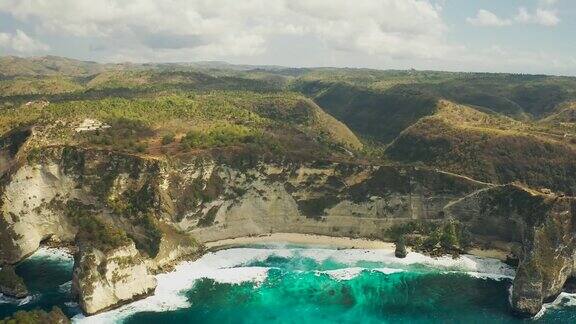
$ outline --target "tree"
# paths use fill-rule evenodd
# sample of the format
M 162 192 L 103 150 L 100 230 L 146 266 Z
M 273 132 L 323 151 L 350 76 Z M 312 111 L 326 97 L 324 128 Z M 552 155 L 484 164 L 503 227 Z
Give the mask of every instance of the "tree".
M 454 222 L 450 221 L 444 225 L 441 237 L 440 238 L 440 244 L 443 249 L 447 250 L 452 249 L 457 246 L 458 246 L 458 238 L 456 232 L 456 228 Z
M 170 133 L 165 135 L 162 138 L 162 145 L 167 145 L 175 141 L 175 135 L 172 133 Z
M 461 230 L 460 238 L 460 242 L 459 243 L 461 248 L 465 250 L 471 247 L 472 245 L 472 235 L 468 227 L 463 227 Z

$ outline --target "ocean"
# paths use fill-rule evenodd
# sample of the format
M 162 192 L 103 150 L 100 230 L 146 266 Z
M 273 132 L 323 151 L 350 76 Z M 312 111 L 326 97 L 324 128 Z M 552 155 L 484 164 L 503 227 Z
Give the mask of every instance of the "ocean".
M 198 260 L 180 264 L 174 272 L 158 275 L 158 286 L 154 296 L 126 305 L 118 309 L 89 317 L 84 317 L 70 295 L 73 258 L 62 251 L 44 248 L 17 266 L 17 271 L 26 281 L 32 293 L 31 298 L 17 302 L 0 296 L 0 317 L 4 317 L 19 309 L 43 308 L 48 310 L 56 304 L 77 323 L 339 323 L 576 323 L 576 295 L 563 294 L 553 303 L 548 305 L 537 319 L 521 320 L 509 315 L 509 292 L 515 270 L 496 260 L 479 258 L 472 256 L 431 258 L 417 253 L 410 253 L 406 259 L 396 259 L 389 250 L 344 250 L 283 244 L 270 244 L 229 249 L 207 254 Z

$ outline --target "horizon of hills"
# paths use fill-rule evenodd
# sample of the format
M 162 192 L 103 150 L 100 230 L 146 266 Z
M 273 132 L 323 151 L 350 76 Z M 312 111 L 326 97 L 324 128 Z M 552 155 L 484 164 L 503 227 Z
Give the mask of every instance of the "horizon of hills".
M 536 74 L 532 73 L 527 73 L 472 71 L 456 71 L 425 69 L 416 69 L 355 67 L 351 66 L 342 67 L 330 66 L 311 66 L 307 67 L 297 66 L 289 66 L 270 64 L 261 65 L 257 64 L 230 63 L 225 61 L 217 60 L 185 61 L 163 62 L 143 62 L 137 63 L 129 61 L 119 62 L 101 62 L 93 60 L 85 60 L 54 55 L 32 56 L 0 55 L 0 75 L 7 77 L 19 76 L 46 75 L 53 73 L 60 73 L 70 75 L 76 75 L 80 71 L 66 70 L 58 70 L 59 67 L 63 68 L 68 65 L 84 69 L 84 73 L 92 73 L 101 71 L 103 69 L 122 69 L 139 67 L 144 69 L 155 68 L 184 68 L 207 69 L 224 69 L 240 71 L 259 70 L 277 71 L 284 70 L 292 70 L 292 73 L 298 73 L 298 71 L 317 70 L 348 70 L 371 71 L 422 72 L 432 72 L 452 74 L 521 75 L 546 76 L 555 77 L 576 78 L 576 76 L 566 75 L 540 73 Z M 16 64 L 22 64 L 22 70 L 7 70 L 5 65 L 13 65 Z

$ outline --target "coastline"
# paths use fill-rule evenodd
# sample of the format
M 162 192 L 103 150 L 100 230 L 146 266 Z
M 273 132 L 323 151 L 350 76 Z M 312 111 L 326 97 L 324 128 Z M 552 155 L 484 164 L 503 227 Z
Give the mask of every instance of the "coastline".
M 322 247 L 340 249 L 355 249 L 395 251 L 395 243 L 361 238 L 336 237 L 312 234 L 288 233 L 274 233 L 272 234 L 266 234 L 255 236 L 248 236 L 205 242 L 204 244 L 208 252 L 212 252 L 231 248 L 244 247 L 247 245 L 286 244 L 304 245 L 308 247 Z M 499 249 L 486 249 L 474 248 L 465 253 L 478 257 L 496 259 L 504 262 L 509 252 Z M 407 247 L 408 251 L 412 252 L 411 248 Z
M 407 258 L 401 259 L 394 257 L 395 243 L 381 241 L 353 238 L 291 233 L 277 233 L 268 235 L 241 237 L 203 243 L 206 247 L 205 253 L 196 261 L 181 261 L 170 271 L 160 273 L 156 275 L 159 285 L 154 295 L 127 303 L 116 309 L 110 309 L 91 316 L 76 314 L 71 321 L 93 323 L 112 322 L 140 312 L 160 312 L 191 307 L 180 292 L 193 286 L 198 279 L 207 278 L 223 283 L 261 282 L 266 279 L 268 267 L 250 267 L 242 268 L 236 267 L 252 260 L 264 260 L 271 255 L 290 257 L 299 253 L 315 260 L 320 264 L 327 259 L 333 259 L 348 266 L 340 269 L 319 272 L 325 273 L 337 280 L 350 280 L 362 271 L 355 262 L 361 261 L 390 263 L 390 265 L 374 270 L 387 273 L 399 271 L 413 264 L 421 264 L 447 272 L 462 271 L 476 278 L 489 278 L 497 280 L 510 277 L 493 256 L 505 255 L 504 251 L 493 249 L 475 249 L 458 259 L 452 259 L 449 255 L 435 258 L 412 251 Z M 38 249 L 32 256 L 71 262 L 72 257 L 69 249 L 44 246 Z M 300 247 L 311 248 L 311 251 L 293 253 L 286 250 Z M 266 249 L 254 249 L 254 245 L 261 245 Z M 245 249 L 238 253 L 235 248 Z
M 339 237 L 311 234 L 289 233 L 274 233 L 255 236 L 246 236 L 207 242 L 203 243 L 209 252 L 232 248 L 243 247 L 247 245 L 270 244 L 287 244 L 304 245 L 308 247 L 322 247 L 338 249 L 369 249 L 395 251 L 395 243 L 357 238 Z
M 242 237 L 221 240 L 204 243 L 207 248 L 202 256 L 194 261 L 181 261 L 172 271 L 156 275 L 158 285 L 153 295 L 109 311 L 90 316 L 78 315 L 71 320 L 76 323 L 96 323 L 120 321 L 136 313 L 172 311 L 191 307 L 190 301 L 183 292 L 192 288 L 199 279 L 209 279 L 219 283 L 236 284 L 252 282 L 258 285 L 267 279 L 270 266 L 265 264 L 249 265 L 255 262 L 266 262 L 270 257 L 293 258 L 306 258 L 321 266 L 328 260 L 337 264 L 337 268 L 318 268 L 314 273 L 325 274 L 336 281 L 345 281 L 353 279 L 365 270 L 381 272 L 387 274 L 409 271 L 413 265 L 418 265 L 419 271 L 433 271 L 437 273 L 464 273 L 474 278 L 498 280 L 513 278 L 513 270 L 498 260 L 470 255 L 463 255 L 457 260 L 448 255 L 440 257 L 432 257 L 416 252 L 409 253 L 407 257 L 401 259 L 394 256 L 395 247 L 393 243 L 373 240 L 287 233 L 278 233 L 269 235 Z M 364 267 L 361 263 L 369 263 L 371 267 Z

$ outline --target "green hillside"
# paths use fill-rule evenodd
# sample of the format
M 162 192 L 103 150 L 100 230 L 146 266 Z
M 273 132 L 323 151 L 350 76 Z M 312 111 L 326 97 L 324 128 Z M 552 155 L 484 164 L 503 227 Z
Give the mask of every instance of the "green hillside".
M 435 112 L 437 98 L 430 94 L 407 86 L 396 86 L 383 91 L 377 91 L 343 83 L 328 83 L 320 81 L 296 83 L 295 89 L 312 98 L 328 112 L 346 124 L 354 131 L 366 139 L 374 140 L 384 144 L 391 142 L 400 132 L 414 123 L 421 118 Z
M 557 134 L 555 129 L 550 129 L 517 121 L 509 118 L 491 115 L 466 107 L 442 101 L 437 114 L 422 119 L 401 133 L 399 137 L 387 148 L 386 153 L 393 160 L 405 163 L 420 163 L 492 183 L 507 183 L 517 181 L 538 188 L 548 188 L 573 194 L 576 190 L 576 142 L 570 137 L 565 137 Z
M 503 183 L 518 181 L 534 187 L 543 187 L 570 193 L 574 192 L 576 129 L 576 78 L 556 76 L 356 69 L 318 68 L 297 69 L 272 66 L 233 65 L 220 62 L 153 64 L 101 64 L 56 57 L 29 58 L 3 57 L 0 61 L 0 135 L 18 128 L 34 126 L 38 136 L 39 145 L 88 145 L 155 156 L 174 157 L 211 152 L 227 155 L 245 151 L 263 158 L 280 158 L 348 160 L 424 165 L 490 182 Z M 76 131 L 85 121 L 105 125 L 100 130 Z
M 319 158 L 343 154 L 343 149 L 359 149 L 362 143 L 342 124 L 324 112 L 311 101 L 295 93 L 283 93 L 263 94 L 241 91 L 215 91 L 196 94 L 159 94 L 132 99 L 111 98 L 64 101 L 47 104 L 39 102 L 6 109 L 0 115 L 0 130 L 3 134 L 16 127 L 34 126 L 41 139 L 41 145 L 87 145 L 147 154 L 184 154 L 197 150 L 231 147 L 243 148 L 280 157 L 286 156 L 306 158 L 310 156 Z M 95 130 L 84 129 L 92 124 L 98 125 Z

